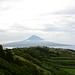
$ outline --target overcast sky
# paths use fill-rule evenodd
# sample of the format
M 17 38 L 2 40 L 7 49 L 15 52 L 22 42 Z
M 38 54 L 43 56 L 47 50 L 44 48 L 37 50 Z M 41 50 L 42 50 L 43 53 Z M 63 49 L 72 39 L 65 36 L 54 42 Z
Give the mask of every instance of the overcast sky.
M 75 0 L 0 0 L 0 43 L 6 43 L 20 40 L 24 40 L 28 38 L 32 35 L 36 35 L 41 37 L 42 38 L 46 40 L 48 40 L 52 42 L 60 43 L 69 44 L 75 45 Z

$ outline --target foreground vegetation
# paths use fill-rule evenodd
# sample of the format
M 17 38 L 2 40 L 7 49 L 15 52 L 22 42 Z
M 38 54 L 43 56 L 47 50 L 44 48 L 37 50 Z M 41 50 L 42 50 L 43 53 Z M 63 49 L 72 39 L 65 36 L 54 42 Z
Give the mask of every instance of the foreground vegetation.
M 32 47 L 20 48 L 16 48 L 3 50 L 2 46 L 0 44 L 0 75 L 75 75 L 75 52 L 74 50 L 64 49 L 51 48 L 45 47 Z

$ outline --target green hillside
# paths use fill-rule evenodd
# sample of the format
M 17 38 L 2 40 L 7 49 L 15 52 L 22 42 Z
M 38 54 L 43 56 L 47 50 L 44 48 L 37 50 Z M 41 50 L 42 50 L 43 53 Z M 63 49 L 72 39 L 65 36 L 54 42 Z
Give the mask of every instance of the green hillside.
M 54 48 L 42 47 L 38 47 L 40 46 L 36 47 L 16 48 L 3 50 L 1 44 L 0 47 L 0 75 L 74 75 L 75 73 L 75 51 L 67 49 L 58 49 Z

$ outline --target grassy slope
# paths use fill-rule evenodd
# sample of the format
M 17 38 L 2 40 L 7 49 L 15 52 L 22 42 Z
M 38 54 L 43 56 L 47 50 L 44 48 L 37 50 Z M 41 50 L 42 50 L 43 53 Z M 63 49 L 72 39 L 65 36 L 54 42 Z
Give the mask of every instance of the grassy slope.
M 51 72 L 43 68 L 42 68 L 36 64 L 35 64 L 32 62 L 22 57 L 15 55 L 14 58 L 19 58 L 20 60 L 32 63 L 35 67 L 36 65 L 36 68 L 41 70 L 45 73 L 44 74 L 48 75 L 47 74 L 51 75 Z
M 0 58 L 0 65 L 1 63 L 0 68 L 0 75 L 6 75 L 4 74 L 9 75 L 35 75 L 37 73 L 39 75 L 66 75 L 75 74 L 75 51 L 64 49 L 66 50 L 58 49 L 43 47 L 31 47 L 29 48 L 16 48 L 12 49 L 13 58 L 14 62 L 10 62 L 7 60 Z
M 63 69 L 66 71 L 70 73 L 71 74 L 75 74 L 75 69 Z
M 72 69 L 75 68 L 75 66 L 74 66 L 75 63 L 74 61 L 75 61 L 74 54 L 75 54 L 75 52 L 72 51 L 70 50 L 64 50 L 63 51 L 61 49 L 53 49 L 51 48 L 51 49 L 48 49 L 48 51 L 43 48 L 43 50 L 37 49 L 37 48 L 31 47 L 31 48 L 24 48 L 24 49 L 20 49 L 20 50 L 19 49 L 16 49 L 16 52 L 18 51 L 18 54 L 16 53 L 16 54 L 21 56 L 22 53 L 26 53 L 30 55 L 30 57 L 33 57 L 33 60 L 35 58 L 40 60 L 40 57 L 42 61 L 40 61 L 43 64 L 40 66 L 37 65 L 36 63 L 33 62 L 31 59 L 30 61 L 32 61 L 33 63 L 36 64 L 37 67 L 38 69 L 39 67 L 42 68 L 43 71 L 45 72 L 52 72 L 47 69 L 51 69 L 53 72 L 57 72 L 58 71 L 59 72 L 59 70 L 57 70 L 58 67 L 66 69 L 68 68 L 69 69 L 69 68 L 72 68 Z M 59 53 L 59 56 L 57 56 L 57 52 Z M 22 51 L 20 54 L 20 50 Z M 69 72 L 65 70 L 66 72 Z M 23 55 L 22 57 L 24 57 Z M 49 53 L 49 52 L 51 52 Z M 58 64 L 56 65 L 56 64 Z M 69 65 L 71 65 L 69 66 Z M 52 69 L 52 68 L 54 68 Z M 54 70 L 54 69 L 56 69 Z M 19 51 L 18 51 L 19 50 Z M 42 67 L 41 66 L 42 66 Z M 45 71 L 44 71 L 45 70 Z

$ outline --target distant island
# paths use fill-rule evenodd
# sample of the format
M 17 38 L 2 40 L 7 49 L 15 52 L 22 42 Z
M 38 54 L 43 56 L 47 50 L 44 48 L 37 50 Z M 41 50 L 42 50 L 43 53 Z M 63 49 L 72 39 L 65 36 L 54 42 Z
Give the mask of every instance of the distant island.
M 11 43 L 3 44 L 3 47 L 23 47 L 36 46 L 69 46 L 65 44 L 56 43 L 48 41 L 46 41 L 38 36 L 34 35 L 32 35 L 32 36 L 25 40 Z

